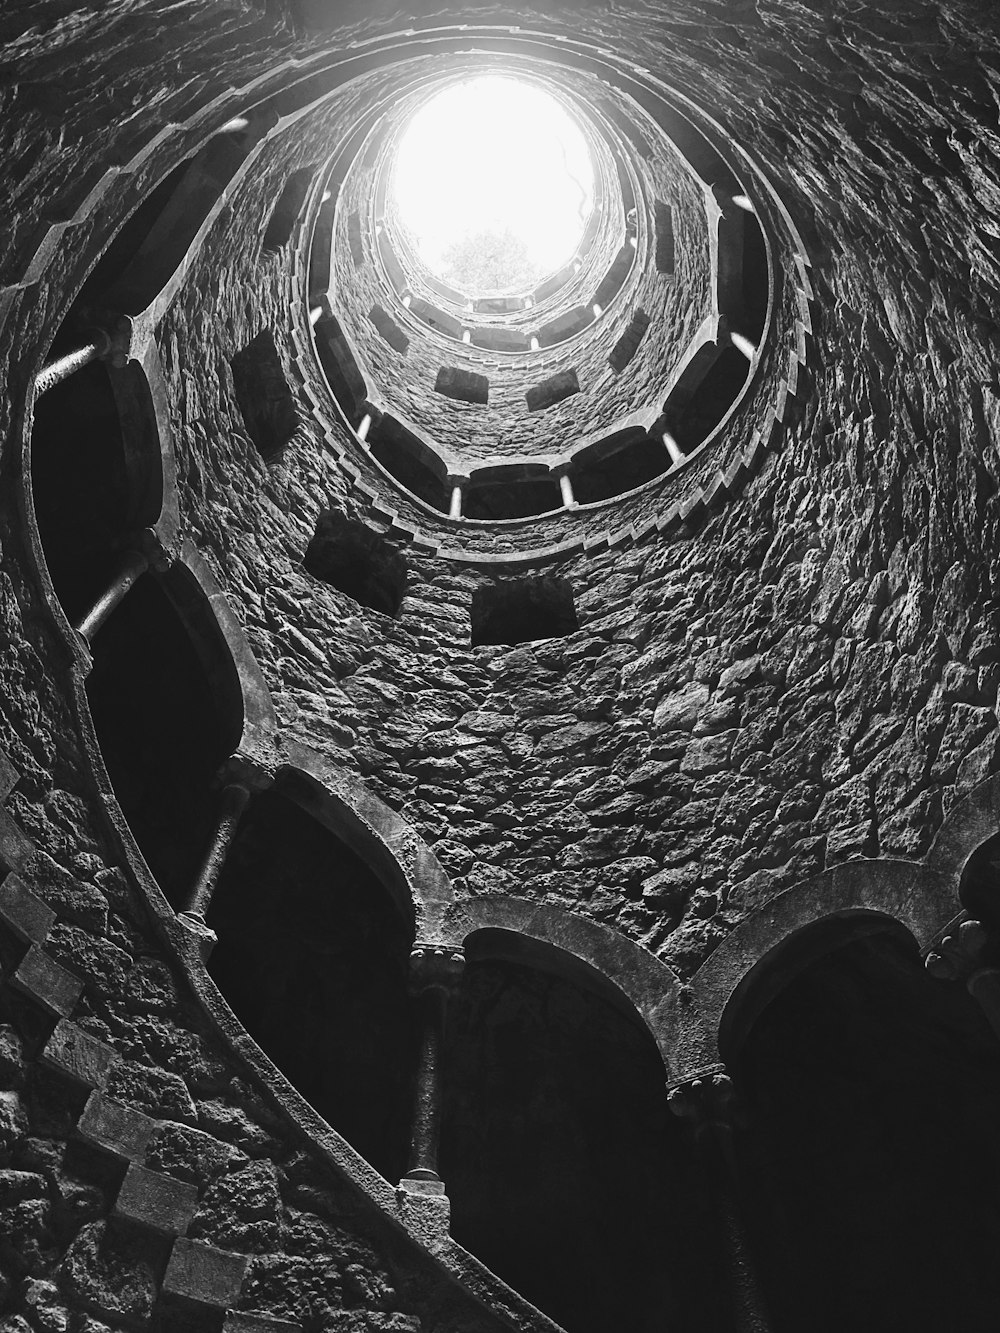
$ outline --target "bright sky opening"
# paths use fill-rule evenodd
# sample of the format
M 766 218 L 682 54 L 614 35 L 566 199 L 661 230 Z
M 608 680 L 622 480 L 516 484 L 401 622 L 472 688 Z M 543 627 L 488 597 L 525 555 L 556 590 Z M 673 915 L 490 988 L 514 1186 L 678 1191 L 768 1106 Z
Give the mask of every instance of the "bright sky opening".
M 416 113 L 401 137 L 392 186 L 398 214 L 429 271 L 474 297 L 498 290 L 527 290 L 571 258 L 578 247 L 593 204 L 594 171 L 585 137 L 561 104 L 539 88 L 508 77 L 488 75 L 454 85 L 435 96 Z M 483 241 L 490 252 L 503 251 L 499 264 L 483 263 Z

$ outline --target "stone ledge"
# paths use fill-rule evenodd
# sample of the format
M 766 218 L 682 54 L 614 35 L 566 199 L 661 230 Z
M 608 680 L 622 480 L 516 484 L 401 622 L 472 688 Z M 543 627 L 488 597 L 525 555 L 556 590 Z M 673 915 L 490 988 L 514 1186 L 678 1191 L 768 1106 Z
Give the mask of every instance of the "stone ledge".
M 76 1024 L 61 1018 L 41 1054 L 41 1059 L 43 1063 L 72 1079 L 92 1088 L 102 1087 L 112 1063 L 117 1059 L 116 1053 L 108 1046 L 85 1032 Z
M 83 983 L 80 979 L 47 956 L 37 944 L 32 944 L 13 976 L 12 981 L 16 987 L 36 1001 L 49 1012 L 58 1017 L 68 1017 L 82 993 Z
M 77 1126 L 77 1132 L 85 1141 L 118 1157 L 130 1160 L 142 1159 L 158 1122 L 143 1113 L 104 1097 L 102 1093 L 95 1091 L 88 1100 Z
M 129 1167 L 115 1203 L 115 1215 L 140 1224 L 167 1235 L 184 1235 L 197 1207 L 198 1190 L 196 1186 L 141 1166 L 134 1162 Z
M 9 874 L 0 886 L 0 917 L 19 938 L 29 943 L 42 944 L 56 918 L 55 912 L 26 886 L 17 874 Z
M 249 1264 L 248 1256 L 217 1249 L 207 1244 L 179 1237 L 174 1243 L 162 1287 L 163 1293 L 187 1300 L 228 1310 L 236 1301 Z

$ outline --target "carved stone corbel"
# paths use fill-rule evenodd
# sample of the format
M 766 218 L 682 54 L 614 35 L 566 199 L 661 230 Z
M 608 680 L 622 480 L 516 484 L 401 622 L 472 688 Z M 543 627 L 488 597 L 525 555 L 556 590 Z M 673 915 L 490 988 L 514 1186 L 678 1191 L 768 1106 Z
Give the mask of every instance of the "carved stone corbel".
M 925 958 L 925 966 L 930 975 L 938 979 L 961 982 L 980 1006 L 996 1035 L 1000 1038 L 1000 969 L 984 962 L 990 937 L 982 922 L 971 918 L 963 921 L 934 944 Z

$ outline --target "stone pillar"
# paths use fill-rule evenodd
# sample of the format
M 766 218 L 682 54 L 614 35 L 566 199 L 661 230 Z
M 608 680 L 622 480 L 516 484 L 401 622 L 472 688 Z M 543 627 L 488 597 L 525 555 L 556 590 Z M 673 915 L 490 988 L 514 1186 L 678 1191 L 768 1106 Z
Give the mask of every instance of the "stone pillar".
M 558 478 L 560 487 L 562 502 L 565 508 L 572 509 L 577 507 L 571 478 L 567 470 L 560 473 Z
M 411 954 L 411 989 L 418 1007 L 420 1030 L 420 1050 L 415 1084 L 409 1162 L 409 1169 L 398 1186 L 397 1197 L 400 1212 L 411 1229 L 416 1229 L 430 1247 L 448 1236 L 450 1212 L 444 1184 L 438 1173 L 438 1156 L 442 1112 L 443 1080 L 442 1053 L 449 1000 L 461 976 L 464 965 L 464 953 L 449 946 L 417 944 Z
M 943 980 L 960 981 L 981 1007 L 995 1034 L 1000 1038 L 1000 968 L 988 965 L 984 962 L 988 938 L 986 928 L 979 920 L 967 919 L 933 945 L 925 959 L 925 965 L 930 975 Z
M 150 567 L 150 556 L 143 551 L 131 547 L 121 555 L 115 572 L 107 588 L 84 615 L 75 628 L 89 643 L 140 577 Z
M 35 396 L 39 396 L 87 365 L 108 355 L 111 349 L 111 339 L 102 330 L 96 330 L 92 341 L 44 366 L 35 379 Z
M 706 1183 L 711 1192 L 725 1254 L 735 1326 L 736 1333 L 771 1333 L 749 1249 L 740 1203 L 740 1190 L 733 1136 L 735 1096 L 730 1078 L 723 1071 L 713 1071 L 671 1090 L 667 1097 L 671 1110 L 688 1123 L 698 1149 Z
M 450 488 L 450 497 L 449 518 L 456 521 L 462 517 L 464 495 L 464 491 L 469 479 L 466 475 L 450 474 L 448 479 Z
M 206 928 L 206 917 L 221 873 L 235 837 L 240 821 L 252 794 L 251 780 L 245 772 L 234 773 L 230 770 L 221 791 L 216 821 L 211 840 L 181 914 L 186 924 L 203 933 Z
M 441 1054 L 449 998 L 461 976 L 464 965 L 464 954 L 447 946 L 417 945 L 411 954 L 411 989 L 415 997 L 420 1017 L 420 1054 L 416 1080 L 409 1166 L 406 1179 L 438 1184 L 440 1188 L 427 1192 L 445 1192 L 437 1170 L 442 1098 L 442 1077 Z

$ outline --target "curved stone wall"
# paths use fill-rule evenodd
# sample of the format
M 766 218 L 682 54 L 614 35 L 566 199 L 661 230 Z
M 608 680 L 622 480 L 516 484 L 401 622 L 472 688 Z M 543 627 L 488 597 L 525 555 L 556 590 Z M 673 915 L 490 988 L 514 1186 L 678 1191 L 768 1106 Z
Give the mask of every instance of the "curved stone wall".
M 603 953 L 609 974 L 637 947 L 670 998 L 718 1021 L 758 961 L 828 911 L 912 921 L 924 949 L 958 900 L 959 865 L 938 865 L 967 797 L 978 837 L 995 831 L 1000 655 L 996 606 L 1000 404 L 996 383 L 995 105 L 1000 42 L 981 6 L 809 8 L 776 1 L 744 10 L 692 0 L 656 16 L 640 8 L 524 14 L 556 47 L 577 44 L 646 80 L 654 69 L 719 120 L 775 183 L 776 342 L 762 350 L 752 391 L 706 452 L 629 496 L 509 524 L 453 524 L 401 490 L 362 447 L 320 377 L 308 319 L 308 224 L 320 206 L 321 171 L 286 244 L 261 250 L 269 218 L 292 173 L 324 162 L 338 127 L 360 124 L 380 82 L 377 45 L 419 46 L 415 25 L 348 9 L 191 6 L 188 14 L 138 0 L 126 7 L 80 6 L 72 16 L 19 8 L 0 22 L 6 58 L 19 69 L 0 122 L 12 226 L 1 238 L 4 399 L 0 400 L 0 658 L 5 726 L 1 759 L 3 1166 L 22 1195 L 3 1212 L 4 1315 L 12 1329 L 229 1326 L 256 1315 L 306 1329 L 552 1328 L 550 1322 L 442 1234 L 441 1218 L 384 1182 L 304 1101 L 241 1030 L 203 970 L 203 936 L 175 918 L 152 879 L 102 761 L 84 690 L 92 656 L 61 608 L 34 525 L 30 481 L 33 378 L 101 311 L 99 258 L 128 214 L 219 133 L 242 134 L 241 153 L 158 296 L 114 335 L 115 353 L 147 378 L 170 501 L 139 544 L 155 578 L 204 562 L 198 614 L 248 657 L 225 666 L 259 706 L 238 756 L 262 785 L 291 767 L 318 783 L 387 882 L 412 888 L 419 937 L 440 940 L 446 919 L 474 919 L 477 899 L 504 900 L 505 921 L 530 923 L 534 904 L 581 919 L 580 936 L 626 941 Z M 322 515 L 332 509 L 369 528 L 406 562 L 406 592 L 396 618 L 362 606 L 302 565 Z M 471 647 L 470 611 L 477 592 L 542 574 L 568 582 L 579 627 L 559 639 Z M 261 451 L 233 379 L 233 359 L 269 330 L 260 421 L 285 423 L 282 445 Z M 651 128 L 615 121 L 662 198 Z M 717 1068 L 711 1030 L 680 1072 Z M 624 375 L 650 372 L 659 344 L 648 336 Z M 946 971 L 962 931 L 945 936 L 936 968 Z M 66 315 L 90 272 L 86 309 Z M 312 1281 L 318 1260 L 344 1280 Z M 60 69 L 59 105 L 44 92 Z

